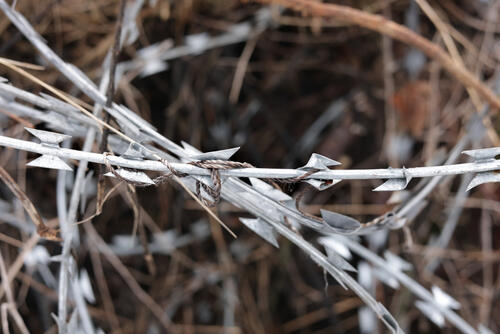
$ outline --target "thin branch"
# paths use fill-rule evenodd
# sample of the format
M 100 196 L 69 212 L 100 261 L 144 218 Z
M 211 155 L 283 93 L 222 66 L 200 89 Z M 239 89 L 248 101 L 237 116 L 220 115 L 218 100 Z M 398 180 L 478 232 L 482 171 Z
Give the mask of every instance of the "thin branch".
M 447 71 L 454 76 L 466 87 L 473 87 L 487 101 L 496 109 L 500 109 L 500 98 L 492 90 L 479 80 L 468 70 L 452 59 L 445 50 L 423 37 L 417 34 L 404 26 L 387 19 L 382 16 L 365 12 L 351 7 L 328 3 L 305 0 L 257 0 L 258 2 L 279 4 L 285 7 L 299 11 L 305 15 L 336 19 L 348 23 L 357 25 L 380 33 L 389 36 L 402 42 L 422 50 L 427 56 L 440 62 Z

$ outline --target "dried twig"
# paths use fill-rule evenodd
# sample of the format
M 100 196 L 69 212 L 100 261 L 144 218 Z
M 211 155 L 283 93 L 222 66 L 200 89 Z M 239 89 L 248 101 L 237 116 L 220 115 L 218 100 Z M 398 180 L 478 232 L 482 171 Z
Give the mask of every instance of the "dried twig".
M 457 63 L 441 48 L 435 44 L 405 27 L 381 16 L 365 12 L 351 7 L 328 3 L 304 0 L 259 0 L 259 2 L 278 4 L 299 11 L 305 15 L 309 15 L 340 20 L 340 21 L 358 25 L 371 30 L 376 31 L 422 50 L 427 56 L 436 60 L 441 63 L 443 67 L 458 79 L 464 86 L 476 89 L 478 93 L 496 109 L 500 109 L 500 98 L 489 88 L 480 81 L 469 71 L 464 67 Z
M 62 241 L 57 235 L 58 231 L 46 225 L 38 212 L 33 204 L 27 196 L 19 187 L 17 184 L 11 177 L 4 168 L 0 166 L 0 178 L 7 186 L 19 200 L 30 217 L 36 226 L 37 233 L 43 238 L 54 241 Z

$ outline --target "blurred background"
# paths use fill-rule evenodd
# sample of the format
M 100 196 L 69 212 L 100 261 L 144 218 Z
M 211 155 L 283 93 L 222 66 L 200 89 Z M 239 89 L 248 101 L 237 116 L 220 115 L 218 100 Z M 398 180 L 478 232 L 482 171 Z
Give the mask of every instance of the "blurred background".
M 304 166 L 313 151 L 339 161 L 344 169 L 364 168 L 411 167 L 440 164 L 465 133 L 471 117 L 484 109 L 480 98 L 475 100 L 461 83 L 417 49 L 369 30 L 334 20 L 305 16 L 282 6 L 229 0 L 156 1 L 137 2 L 137 15 L 132 21 L 136 35 L 120 52 L 115 100 L 125 105 L 155 126 L 159 132 L 177 143 L 184 141 L 204 151 L 242 146 L 232 159 L 261 167 L 292 168 Z M 144 210 L 144 236 L 149 243 L 152 259 L 139 247 L 128 247 L 133 229 L 133 209 L 119 191 L 105 203 L 102 214 L 90 222 L 143 290 L 162 306 L 183 333 L 383 333 L 386 329 L 361 313 L 362 300 L 327 277 L 311 259 L 282 237 L 279 250 L 266 243 L 237 220 L 246 213 L 224 201 L 214 211 L 239 237 L 235 240 L 207 215 L 187 194 L 168 182 L 157 187 L 138 188 L 138 199 Z M 405 230 L 381 231 L 360 241 L 380 255 L 387 249 L 414 265 L 410 276 L 427 288 L 437 284 L 461 303 L 460 316 L 470 324 L 483 324 L 495 332 L 500 331 L 499 218 L 500 190 L 496 184 L 485 184 L 464 195 L 464 177 L 448 178 L 439 184 Z M 113 44 L 120 1 L 18 0 L 16 6 L 61 58 L 79 68 L 97 83 L 101 79 L 103 60 Z M 84 236 L 75 256 L 79 270 L 87 270 L 94 300 L 87 299 L 93 322 L 107 333 L 163 333 L 147 305 L 140 302 L 110 261 L 87 246 Z M 498 16 L 500 1 L 450 1 L 428 1 L 451 38 L 464 65 L 494 90 L 500 53 Z M 321 193 L 297 184 L 283 187 L 292 196 L 305 192 L 301 208 L 316 215 L 322 207 L 367 222 L 393 209 L 399 202 L 414 195 L 419 185 L 416 179 L 398 197 L 389 192 L 371 192 L 380 181 L 344 181 Z M 57 312 L 57 264 L 50 263 L 37 267 L 42 259 L 61 252 L 59 243 L 43 242 L 31 265 L 27 261 L 14 280 L 18 309 L 32 333 L 57 333 L 51 312 Z M 57 218 L 56 195 L 57 171 L 25 167 L 25 163 L 36 155 L 2 148 L 0 161 L 48 221 Z M 343 1 L 331 1 L 383 16 L 409 28 L 444 48 L 448 47 L 435 24 L 416 2 L 407 0 Z M 410 333 L 456 332 L 448 325 L 441 329 L 413 306 L 415 297 L 403 287 L 390 287 L 374 277 L 370 284 L 372 293 Z M 48 64 L 2 13 L 0 17 L 0 57 L 44 65 Z M 19 244 L 28 241 L 28 234 L 12 224 L 0 224 L 2 254 L 8 266 L 16 259 Z M 27 139 L 23 126 L 50 129 L 44 121 L 13 117 L 8 110 L 0 110 L 1 130 L 4 135 Z M 43 81 L 86 102 L 93 103 L 50 65 L 35 74 Z M 0 188 L 0 221 L 28 219 L 3 184 Z M 468 148 L 498 146 L 499 112 L 493 109 L 487 118 L 487 129 Z M 16 86 L 38 94 L 41 87 L 2 67 L 0 73 Z M 88 213 L 95 208 L 95 182 L 88 181 L 87 198 Z M 74 137 L 72 148 L 81 148 L 83 139 Z M 312 239 L 316 233 L 303 230 L 304 239 Z M 355 255 L 350 261 L 356 268 L 360 261 Z M 85 227 L 78 227 L 85 237 Z

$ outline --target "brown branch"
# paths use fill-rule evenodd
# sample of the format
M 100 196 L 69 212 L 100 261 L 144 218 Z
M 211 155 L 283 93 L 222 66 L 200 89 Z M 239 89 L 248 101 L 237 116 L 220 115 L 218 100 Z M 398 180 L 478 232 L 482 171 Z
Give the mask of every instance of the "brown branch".
M 500 109 L 500 98 L 489 88 L 480 81 L 469 71 L 465 67 L 458 64 L 442 48 L 404 26 L 387 19 L 382 16 L 365 12 L 351 7 L 333 4 L 329 4 L 308 0 L 254 0 L 260 2 L 278 4 L 283 6 L 300 12 L 304 15 L 335 19 L 344 22 L 357 25 L 380 33 L 388 36 L 419 49 L 429 57 L 439 62 L 447 71 L 458 79 L 465 87 L 469 87 L 475 89 L 494 109 Z
M 20 201 L 23 207 L 30 217 L 33 222 L 36 226 L 37 233 L 42 237 L 49 240 L 56 241 L 62 241 L 57 235 L 57 231 L 53 229 L 46 225 L 35 207 L 31 201 L 28 197 L 17 184 L 3 167 L 0 166 L 0 178 Z

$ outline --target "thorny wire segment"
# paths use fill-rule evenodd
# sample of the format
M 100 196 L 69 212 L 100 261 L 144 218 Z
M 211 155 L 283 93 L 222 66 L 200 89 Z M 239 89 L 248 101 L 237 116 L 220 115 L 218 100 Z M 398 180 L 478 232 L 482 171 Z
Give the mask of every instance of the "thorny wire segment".
M 192 161 L 187 163 L 200 168 L 208 169 L 211 173 L 210 176 L 214 186 L 210 186 L 196 179 L 196 195 L 205 205 L 212 207 L 219 203 L 220 199 L 222 182 L 219 171 L 223 170 L 243 168 L 255 168 L 252 164 L 244 162 L 229 161 L 223 160 L 204 160 L 200 161 Z M 281 189 L 277 183 L 288 184 L 301 182 L 322 169 L 312 168 L 300 176 L 282 179 L 264 179 L 278 189 Z M 169 172 L 153 179 L 154 184 L 158 185 L 169 179 L 174 175 L 178 177 L 185 177 L 190 175 L 188 174 L 179 172 L 164 158 L 159 161 L 164 164 L 169 170 Z M 117 179 L 136 186 L 143 187 L 149 186 L 147 184 L 128 180 L 119 175 L 106 157 L 113 154 L 110 152 L 104 152 L 105 162 L 106 167 Z M 296 199 L 296 205 L 299 210 L 305 214 L 299 207 L 299 202 L 305 192 L 301 192 Z M 202 196 L 201 188 L 214 200 L 211 201 Z M 313 218 L 321 220 L 317 217 L 307 214 Z

